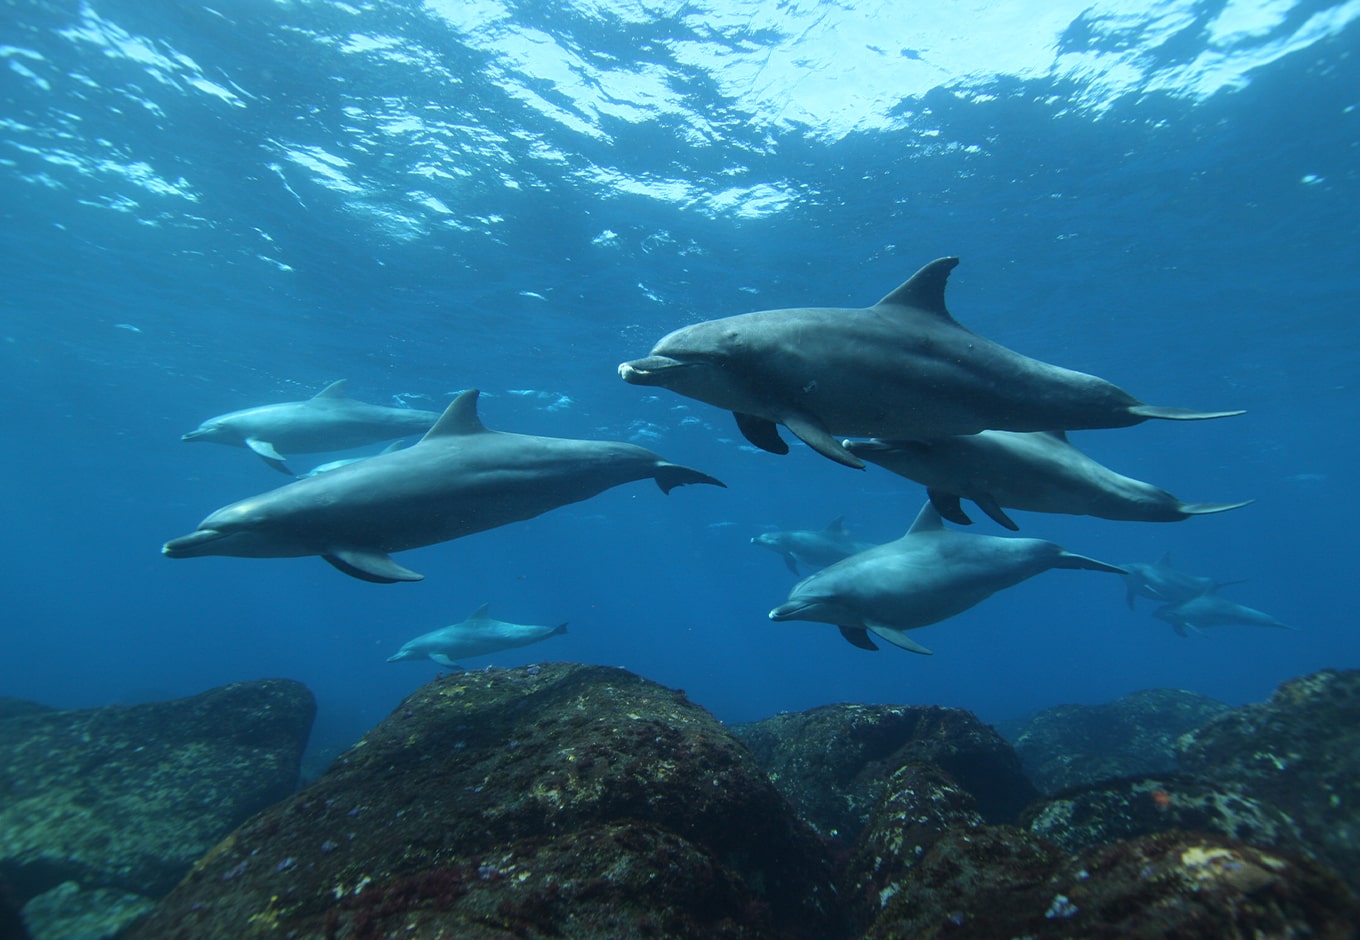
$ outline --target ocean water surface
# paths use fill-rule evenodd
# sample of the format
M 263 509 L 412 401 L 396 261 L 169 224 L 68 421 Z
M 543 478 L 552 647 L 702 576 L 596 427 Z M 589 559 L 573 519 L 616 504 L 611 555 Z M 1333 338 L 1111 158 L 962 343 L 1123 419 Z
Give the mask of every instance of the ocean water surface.
M 343 747 L 442 667 L 385 660 L 409 638 L 463 618 L 484 602 L 505 621 L 571 625 L 565 637 L 467 663 L 473 667 L 562 659 L 622 666 L 676 687 L 729 722 L 839 701 L 961 705 L 994 722 L 1060 703 L 1104 702 L 1144 687 L 1189 688 L 1235 704 L 1264 698 L 1278 682 L 1319 668 L 1360 666 L 1353 607 L 1358 516 L 1352 485 L 1360 356 L 1360 2 L 1203 0 L 955 3 L 627 0 L 427 2 L 14 0 L 0 7 L 0 372 L 4 546 L 0 693 L 74 708 L 185 695 L 235 680 L 280 676 L 304 680 L 319 697 L 318 746 Z M 913 636 L 936 654 L 855 650 L 827 625 L 768 621 L 794 581 L 777 556 L 748 541 L 768 529 L 817 528 L 842 515 L 857 539 L 886 542 L 904 531 L 925 499 L 921 488 L 876 468 L 856 473 L 796 444 L 787 457 L 754 451 L 715 407 L 620 381 L 615 368 L 679 325 L 763 308 L 870 305 L 930 259 L 961 256 L 948 288 L 951 312 L 970 329 L 1035 358 L 1094 373 L 1155 404 L 1248 411 L 1234 419 L 1073 433 L 1074 442 L 1112 467 L 1193 500 L 1257 500 L 1249 508 L 1169 525 L 1016 513 L 1023 532 L 1111 562 L 1158 560 L 1226 581 L 1233 598 L 1298 627 L 1290 632 L 1233 626 L 1182 639 L 1142 605 L 1130 612 L 1117 575 L 1054 570 Z M 203 418 L 242 407 L 305 398 L 342 377 L 362 401 L 439 410 L 461 389 L 479 388 L 488 427 L 534 434 L 633 441 L 725 480 L 728 488 L 628 485 L 535 519 L 397 557 L 427 576 L 420 584 L 361 584 L 316 559 L 165 558 L 158 549 L 219 506 L 285 482 L 246 450 L 180 442 Z M 1005 534 L 977 511 L 975 531 Z M 294 458 L 303 468 L 341 454 Z

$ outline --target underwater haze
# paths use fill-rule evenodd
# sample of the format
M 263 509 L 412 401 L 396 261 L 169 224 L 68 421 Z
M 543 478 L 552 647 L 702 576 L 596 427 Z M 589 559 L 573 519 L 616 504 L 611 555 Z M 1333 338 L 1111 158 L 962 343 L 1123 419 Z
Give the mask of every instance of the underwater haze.
M 463 664 L 471 668 L 559 659 L 620 666 L 678 688 L 728 722 L 839 701 L 960 705 L 996 722 L 1057 704 L 1104 702 L 1149 687 L 1188 688 L 1235 704 L 1265 698 L 1280 681 L 1326 667 L 1360 667 L 1354 612 L 1360 263 L 1360 2 L 1058 0 L 939 4 L 749 0 L 222 0 L 10 0 L 0 7 L 0 364 L 5 548 L 0 693 L 70 708 L 167 698 L 261 676 L 300 678 L 319 696 L 318 746 L 343 747 L 445 666 L 385 661 L 412 637 L 464 619 L 482 604 L 506 622 L 571 626 L 565 635 Z M 1193 501 L 1256 501 L 1236 511 L 1157 525 L 1015 512 L 1022 532 L 1111 563 L 1157 561 L 1234 585 L 1223 592 L 1298 629 L 1223 626 L 1181 638 L 1147 602 L 1129 611 L 1119 575 L 1053 570 L 911 636 L 935 655 L 855 649 L 829 625 L 766 619 L 796 581 L 777 556 L 749 539 L 768 530 L 820 528 L 841 515 L 855 540 L 896 539 L 923 505 L 924 489 L 877 467 L 855 472 L 795 442 L 787 457 L 751 448 L 726 412 L 665 390 L 625 385 L 615 369 L 682 325 L 764 308 L 872 305 L 930 259 L 960 256 L 949 284 L 949 309 L 963 325 L 1022 354 L 1105 377 L 1148 403 L 1246 415 L 1071 434 L 1074 443 L 1109 466 Z M 340 378 L 359 401 L 440 411 L 460 389 L 481 388 L 481 419 L 497 431 L 635 442 L 727 483 L 662 492 L 645 480 L 517 524 L 396 556 L 426 580 L 381 586 L 348 578 L 318 559 L 162 558 L 159 547 L 222 505 L 287 482 L 247 450 L 179 440 L 213 414 L 309 397 Z M 301 470 L 351 453 L 288 456 Z M 978 533 L 1009 534 L 966 503 Z

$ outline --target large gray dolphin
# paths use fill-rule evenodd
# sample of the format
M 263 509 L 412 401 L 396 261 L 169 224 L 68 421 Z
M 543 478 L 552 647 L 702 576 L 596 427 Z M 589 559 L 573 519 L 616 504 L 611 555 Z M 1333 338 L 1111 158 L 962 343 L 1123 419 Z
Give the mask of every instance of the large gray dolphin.
M 906 631 L 933 624 L 967 610 L 997 592 L 1055 567 L 1123 573 L 1121 568 L 1065 551 L 1061 546 L 1044 540 L 976 535 L 946 529 L 937 510 L 927 502 L 906 534 L 895 541 L 855 554 L 814 574 L 794 586 L 787 602 L 768 612 L 773 621 L 806 620 L 837 625 L 848 642 L 863 649 L 877 649 L 868 632 L 911 652 L 927 654 L 931 651 L 906 636 Z
M 959 504 L 962 497 L 973 501 L 991 518 L 1011 531 L 1019 528 L 1002 507 L 1038 512 L 1088 515 L 1111 520 L 1158 522 L 1178 521 L 1197 515 L 1221 512 L 1246 506 L 1251 500 L 1229 503 L 1185 503 L 1159 487 L 1116 473 L 1083 453 L 1069 442 L 1065 432 L 983 431 L 977 434 L 921 441 L 843 441 L 843 446 L 852 454 L 926 486 L 929 499 L 944 518 L 961 526 L 972 523 Z
M 488 611 L 490 604 L 483 604 L 465 620 L 421 635 L 405 643 L 396 654 L 388 657 L 388 662 L 428 659 L 445 666 L 457 667 L 460 659 L 486 655 L 508 649 L 525 646 L 567 632 L 567 623 L 562 623 L 554 627 L 511 623 L 491 618 Z
M 1169 551 L 1156 563 L 1133 562 L 1122 563 L 1120 567 L 1124 569 L 1126 585 L 1126 601 L 1129 608 L 1134 610 L 1136 597 L 1143 596 L 1171 605 L 1186 601 L 1225 586 L 1241 583 L 1241 581 L 1218 581 L 1209 577 L 1190 575 L 1173 568 Z
M 815 570 L 836 562 L 848 556 L 874 547 L 871 543 L 860 542 L 851 538 L 841 515 L 822 530 L 787 530 L 767 532 L 750 538 L 751 543 L 769 548 L 782 556 L 786 565 L 793 574 L 800 575 L 798 563 Z
M 775 425 L 781 424 L 815 450 L 837 462 L 863 469 L 863 462 L 844 448 L 836 436 L 893 439 L 930 439 L 994 429 L 1031 431 L 1132 426 L 1150 418 L 1189 420 L 1222 417 L 1242 412 L 1200 412 L 1148 405 L 1101 378 L 1030 359 L 969 331 L 950 316 L 944 301 L 946 281 L 959 259 L 949 257 L 930 262 L 894 291 L 868 308 L 798 308 L 761 311 L 690 325 L 661 338 L 648 357 L 619 365 L 620 377 L 632 384 L 662 387 L 733 412 L 742 433 L 753 445 L 780 455 L 789 452 Z
M 183 441 L 207 441 L 249 448 L 273 468 L 292 475 L 285 463 L 283 453 L 312 453 L 342 450 L 387 440 L 425 433 L 439 417 L 437 412 L 375 405 L 346 398 L 347 380 L 338 380 L 308 400 L 269 404 L 223 414 L 204 421 L 198 428 L 183 435 Z
M 1211 591 L 1178 603 L 1165 605 L 1153 611 L 1153 616 L 1170 623 L 1177 634 L 1184 637 L 1190 632 L 1201 633 L 1203 628 L 1230 625 L 1243 625 L 1290 629 L 1294 628 L 1264 612 L 1220 597 Z
M 319 555 L 340 570 L 362 580 L 384 583 L 421 580 L 422 576 L 399 565 L 387 554 L 441 542 L 528 518 L 634 480 L 653 479 L 664 492 L 689 483 L 725 484 L 696 470 L 669 462 L 643 447 L 625 443 L 550 438 L 491 431 L 478 420 L 476 389 L 459 395 L 419 443 L 405 449 L 376 456 L 236 502 L 209 515 L 194 532 L 166 543 L 161 551 L 172 558 L 218 555 L 246 557 L 289 557 Z

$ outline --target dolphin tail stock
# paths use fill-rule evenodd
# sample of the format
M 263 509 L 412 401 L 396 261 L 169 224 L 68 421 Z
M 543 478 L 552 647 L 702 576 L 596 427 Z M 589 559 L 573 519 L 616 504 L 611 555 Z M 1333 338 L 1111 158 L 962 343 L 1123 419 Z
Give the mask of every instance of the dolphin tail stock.
M 652 476 L 661 490 L 667 494 L 677 486 L 702 483 L 726 488 L 726 484 L 711 476 L 694 469 L 662 460 L 656 464 Z
M 1054 564 L 1055 568 L 1099 571 L 1123 575 L 1130 574 L 1123 568 L 1108 564 L 1086 556 L 1069 552 L 1064 550 Z
M 1203 515 L 1219 513 L 1241 508 L 1254 503 L 1254 498 L 1241 501 L 1226 503 L 1196 502 L 1192 503 L 1180 503 L 1176 509 L 1186 516 Z
M 1159 419 L 1183 421 L 1204 420 L 1243 415 L 1246 410 L 1233 410 L 1204 412 L 1181 408 L 1138 404 L 1128 407 L 1128 413 L 1146 419 Z

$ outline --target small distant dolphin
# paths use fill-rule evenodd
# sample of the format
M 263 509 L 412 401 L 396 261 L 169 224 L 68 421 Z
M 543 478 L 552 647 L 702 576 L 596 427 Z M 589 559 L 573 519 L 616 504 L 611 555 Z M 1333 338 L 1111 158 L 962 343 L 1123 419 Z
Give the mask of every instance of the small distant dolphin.
M 749 542 L 769 548 L 782 556 L 786 565 L 793 574 L 800 575 L 798 563 L 815 570 L 832 564 L 848 556 L 872 547 L 871 543 L 860 542 L 852 539 L 844 524 L 844 516 L 839 516 L 822 530 L 796 530 L 774 531 L 760 534 L 751 538 Z
M 246 557 L 290 557 L 318 555 L 347 575 L 378 583 L 421 580 L 423 576 L 396 563 L 388 554 L 449 540 L 535 516 L 634 480 L 653 479 L 664 492 L 690 483 L 724 484 L 705 473 L 669 462 L 643 447 L 624 443 L 551 438 L 490 431 L 477 418 L 477 389 L 459 395 L 420 442 L 406 449 L 376 456 L 239 501 L 210 514 L 193 533 L 164 543 L 163 554 L 173 558 L 219 555 Z
M 930 501 L 947 521 L 966 526 L 972 521 L 961 509 L 960 498 L 970 499 L 999 524 L 1014 531 L 1019 528 L 1002 507 L 1038 512 L 1086 515 L 1121 521 L 1167 522 L 1240 508 L 1252 500 L 1229 503 L 1185 503 L 1159 487 L 1116 473 L 1083 453 L 1069 442 L 1065 432 L 1023 432 L 986 430 L 977 434 L 922 441 L 843 441 L 843 446 L 852 454 L 926 486 Z
M 620 377 L 632 384 L 661 387 L 733 412 L 743 435 L 757 447 L 780 455 L 789 452 L 775 425 L 781 424 L 820 454 L 858 470 L 865 465 L 832 435 L 898 440 L 939 438 L 991 429 L 1022 431 L 1126 427 L 1151 418 L 1194 420 L 1237 415 L 1241 411 L 1201 412 L 1147 405 L 1105 380 L 1028 358 L 969 331 L 953 319 L 944 303 L 946 280 L 959 259 L 950 256 L 926 264 L 906 282 L 869 308 L 798 308 L 761 311 L 690 325 L 661 338 L 648 357 L 619 365 Z
M 794 585 L 787 602 L 768 612 L 773 621 L 806 620 L 835 624 L 850 643 L 866 650 L 877 649 L 868 632 L 911 652 L 927 654 L 931 651 L 907 637 L 905 632 L 944 620 L 974 606 L 996 592 L 1053 568 L 1085 569 L 1123 574 L 1121 568 L 1068 552 L 1055 543 L 1036 539 L 999 537 L 963 533 L 944 528 L 938 511 L 927 502 L 906 534 L 895 541 L 869 549 L 831 565 Z
M 1131 562 L 1120 564 L 1125 573 L 1126 589 L 1126 601 L 1129 608 L 1134 610 L 1136 597 L 1142 596 L 1173 605 L 1229 585 L 1238 584 L 1242 581 L 1217 581 L 1212 578 L 1186 574 L 1172 567 L 1169 551 L 1156 563 Z
M 417 637 L 405 643 L 396 654 L 388 657 L 387 662 L 428 659 L 445 666 L 458 667 L 458 660 L 486 655 L 508 649 L 525 646 L 567 632 L 567 623 L 562 623 L 554 627 L 511 623 L 491 618 L 488 613 L 489 603 L 478 607 L 465 621 L 447 626 Z
M 291 475 L 282 453 L 312 453 L 343 450 L 386 440 L 425 433 L 439 417 L 437 412 L 374 405 L 346 398 L 347 380 L 338 380 L 307 401 L 275 403 L 227 413 L 206 420 L 198 428 L 183 435 L 183 441 L 207 441 L 249 448 L 275 469 Z
M 1222 598 L 1211 590 L 1196 597 L 1174 604 L 1169 604 L 1153 611 L 1153 616 L 1170 623 L 1178 635 L 1185 637 L 1190 632 L 1201 633 L 1203 628 L 1231 625 L 1240 625 L 1291 629 L 1295 629 L 1264 612 Z

